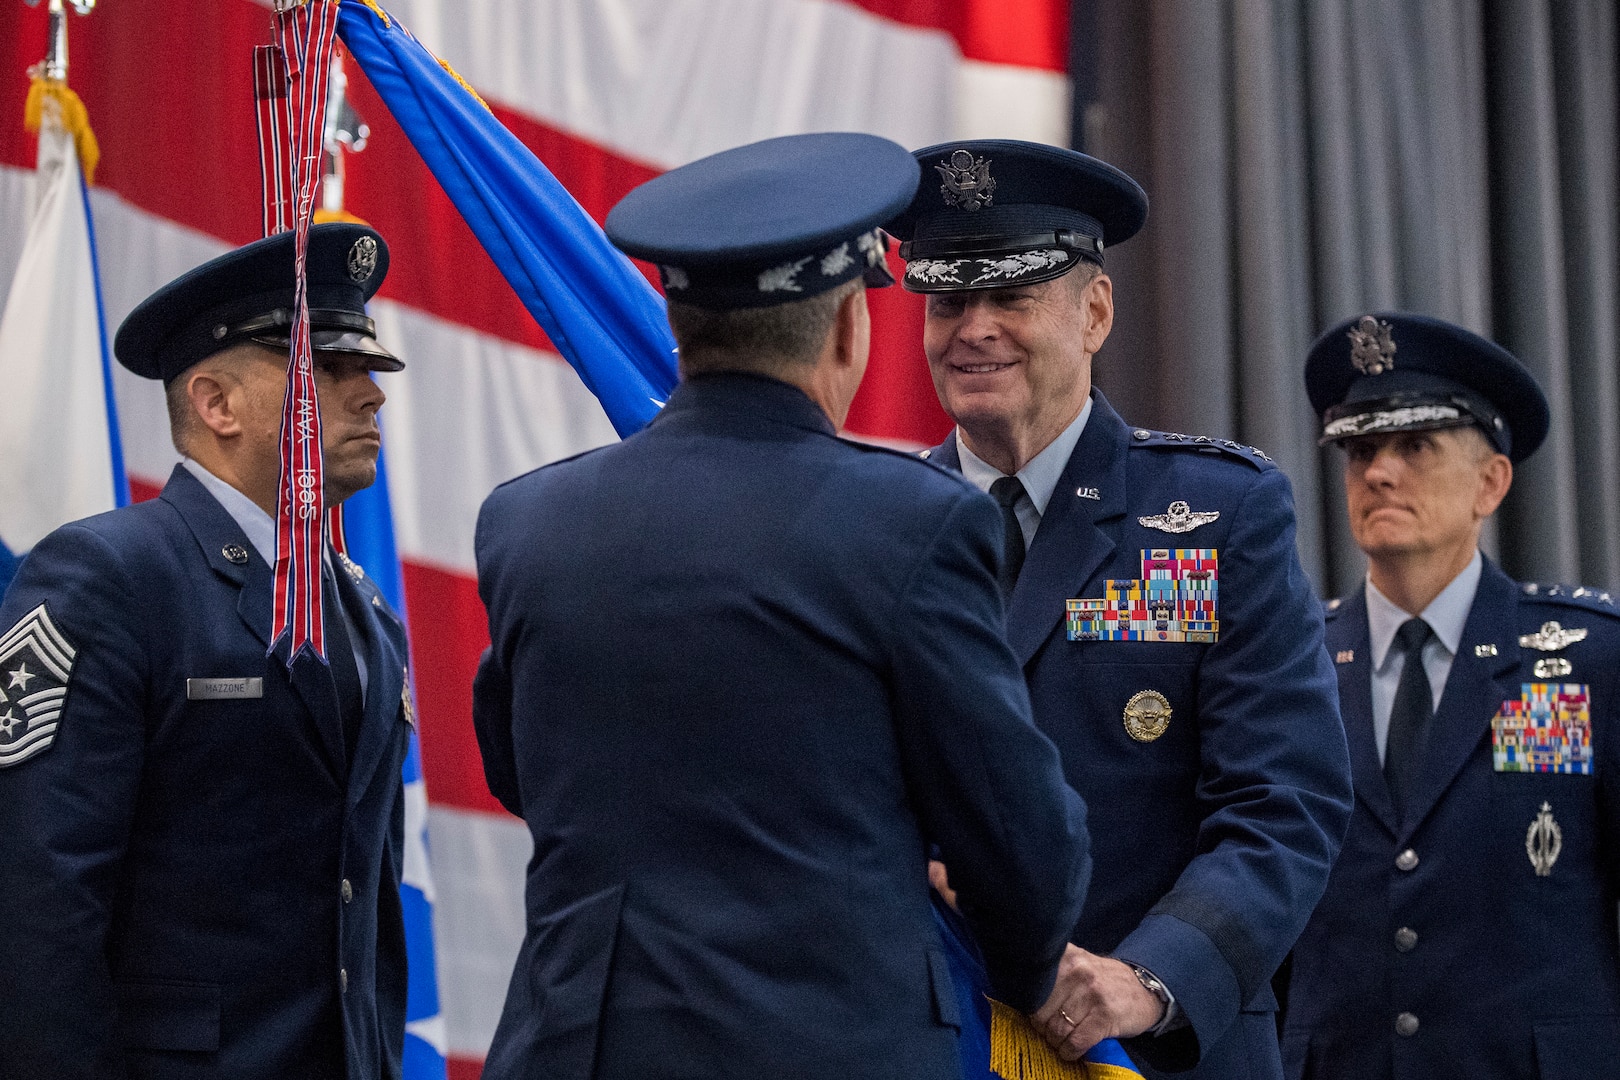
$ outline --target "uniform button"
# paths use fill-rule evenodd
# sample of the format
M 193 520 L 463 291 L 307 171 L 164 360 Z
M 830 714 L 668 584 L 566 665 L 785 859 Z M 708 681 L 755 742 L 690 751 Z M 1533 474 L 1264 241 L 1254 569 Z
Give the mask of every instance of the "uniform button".
M 340 969 L 339 975 L 340 987 L 340 992 L 346 993 L 348 985 L 348 978 L 346 969 Z M 1413 1025 L 1415 1030 L 1415 1019 Z
M 1396 1017 L 1395 1028 L 1397 1034 L 1403 1037 L 1409 1037 L 1415 1034 L 1419 1027 L 1419 1020 L 1415 1015 L 1408 1012 L 1402 1012 Z
M 1403 871 L 1410 871 L 1416 868 L 1419 863 L 1419 857 L 1413 849 L 1408 848 L 1400 853 L 1395 860 L 1396 867 Z
M 1133 432 L 1134 439 L 1141 441 L 1144 441 L 1151 438 L 1151 432 L 1145 429 L 1138 429 Z
M 1405 953 L 1411 951 L 1416 945 L 1418 941 L 1418 934 L 1410 928 L 1402 927 L 1397 930 L 1394 936 L 1394 944 L 1397 951 Z
M 349 903 L 353 899 L 353 891 L 351 883 L 349 879 L 346 878 L 342 880 L 340 887 L 340 893 L 343 903 Z

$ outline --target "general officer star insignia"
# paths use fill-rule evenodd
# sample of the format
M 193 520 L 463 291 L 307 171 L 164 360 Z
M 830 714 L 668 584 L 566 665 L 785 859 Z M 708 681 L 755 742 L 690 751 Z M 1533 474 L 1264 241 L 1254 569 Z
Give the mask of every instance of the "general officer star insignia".
M 44 604 L 40 604 L 0 637 L 0 673 L 9 677 L 5 691 L 0 691 L 0 768 L 14 766 L 48 749 L 54 740 L 77 651 L 55 626 Z
M 1142 526 L 1174 534 L 1186 533 L 1217 520 L 1220 515 L 1219 511 L 1199 512 L 1191 511 L 1188 502 L 1176 501 L 1171 504 L 1165 514 L 1159 515 L 1142 516 L 1137 519 Z

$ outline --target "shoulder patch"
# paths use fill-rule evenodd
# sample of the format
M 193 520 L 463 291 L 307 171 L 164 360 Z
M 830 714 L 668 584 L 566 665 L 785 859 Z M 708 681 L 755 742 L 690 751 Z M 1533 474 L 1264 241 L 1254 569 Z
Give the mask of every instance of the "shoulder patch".
M 77 652 L 55 625 L 43 603 L 0 636 L 0 768 L 14 766 L 48 749 L 54 741 Z
M 1620 618 L 1620 606 L 1615 595 L 1609 591 L 1590 587 L 1564 584 L 1548 584 L 1529 582 L 1521 584 L 1522 593 L 1526 601 L 1556 606 L 1574 607 Z
M 1209 452 L 1221 452 L 1241 460 L 1262 471 L 1274 466 L 1271 458 L 1259 448 L 1242 444 L 1232 440 L 1200 435 L 1195 436 L 1174 432 L 1155 431 L 1143 428 L 1137 428 L 1132 430 L 1131 445 L 1137 447 L 1182 449 Z

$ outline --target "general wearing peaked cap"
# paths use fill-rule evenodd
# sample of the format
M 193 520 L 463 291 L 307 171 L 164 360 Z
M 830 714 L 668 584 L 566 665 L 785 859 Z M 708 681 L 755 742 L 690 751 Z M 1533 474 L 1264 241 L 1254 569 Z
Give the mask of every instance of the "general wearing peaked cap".
M 139 376 L 170 382 L 203 359 L 239 342 L 251 341 L 279 350 L 288 350 L 294 307 L 294 234 L 285 231 L 228 252 L 180 276 L 143 301 L 121 325 L 114 343 L 118 361 Z M 351 223 L 327 223 L 311 227 L 306 267 L 312 346 L 315 353 L 345 353 L 363 356 L 373 370 L 398 371 L 405 365 L 376 341 L 374 324 L 364 307 L 385 279 L 389 264 L 388 248 L 382 237 L 369 227 Z
M 668 299 L 712 310 L 760 308 L 809 298 L 861 276 L 873 287 L 894 283 L 886 267 L 887 240 L 879 226 L 908 204 L 916 188 L 918 166 L 899 144 L 866 134 L 822 133 L 775 138 L 728 150 L 664 173 L 630 192 L 610 213 L 604 226 L 611 241 L 628 254 L 658 264 Z
M 1068 272 L 1081 258 L 1101 265 L 1105 248 L 1126 241 L 1143 227 L 1149 203 L 1141 187 L 1123 171 L 1082 153 L 1048 145 L 1014 140 L 974 140 L 939 144 L 914 152 L 923 169 L 920 183 L 906 211 L 887 225 L 888 231 L 903 241 L 900 254 L 909 262 L 903 283 L 908 290 L 927 293 L 1003 287 L 1049 280 Z
M 1516 462 L 1528 457 L 1543 442 L 1550 424 L 1549 408 L 1540 386 L 1521 362 L 1503 347 L 1452 323 L 1426 316 L 1395 312 L 1383 312 L 1351 317 L 1325 332 L 1310 349 L 1305 368 L 1306 391 L 1323 424 L 1320 442 L 1324 445 L 1363 435 L 1477 426 L 1496 449 Z

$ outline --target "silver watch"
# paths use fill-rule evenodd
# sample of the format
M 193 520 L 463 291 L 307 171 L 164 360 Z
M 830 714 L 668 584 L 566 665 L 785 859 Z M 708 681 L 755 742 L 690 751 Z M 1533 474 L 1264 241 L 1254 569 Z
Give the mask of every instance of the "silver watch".
M 1167 1015 L 1172 999 L 1168 989 L 1163 982 L 1147 969 L 1138 965 L 1126 962 L 1133 971 L 1141 985 L 1152 994 L 1161 1004 L 1160 1022 L 1161 1024 Z

